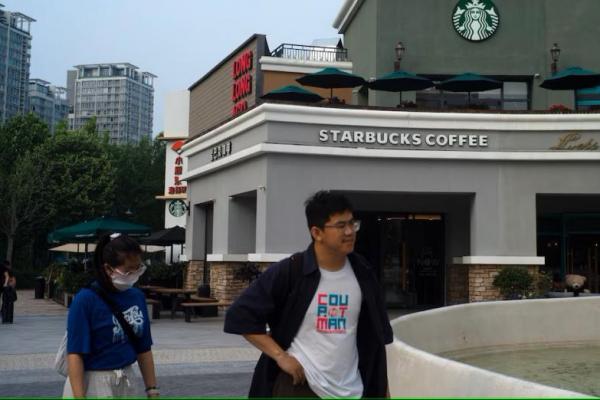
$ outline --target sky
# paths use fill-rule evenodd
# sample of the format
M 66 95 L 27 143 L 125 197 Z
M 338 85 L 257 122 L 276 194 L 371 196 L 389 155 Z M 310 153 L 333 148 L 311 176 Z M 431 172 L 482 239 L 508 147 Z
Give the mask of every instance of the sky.
M 66 71 L 79 64 L 128 62 L 156 75 L 153 137 L 163 129 L 164 96 L 168 92 L 186 89 L 254 33 L 266 34 L 271 51 L 282 43 L 309 44 L 315 39 L 338 37 L 337 31 L 331 25 L 345 0 L 172 0 L 168 1 L 148 0 L 0 0 L 7 11 L 17 11 L 36 19 L 31 28 L 33 38 L 30 77 L 43 79 L 57 86 L 66 86 Z

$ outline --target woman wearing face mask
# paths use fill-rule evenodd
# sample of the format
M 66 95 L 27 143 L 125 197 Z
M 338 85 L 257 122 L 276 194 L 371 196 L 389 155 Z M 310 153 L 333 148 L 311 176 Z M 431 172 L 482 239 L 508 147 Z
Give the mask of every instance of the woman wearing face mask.
M 147 397 L 158 397 L 159 393 L 157 386 L 151 345 L 150 320 L 148 316 L 145 298 L 141 291 L 132 287 L 147 268 L 141 264 L 141 248 L 137 242 L 125 235 L 113 234 L 101 238 L 95 250 L 94 261 L 96 279 L 89 287 L 81 290 L 75 297 L 69 310 L 67 328 L 67 351 L 68 377 L 64 386 L 63 397 L 67 398 L 96 397 L 139 397 L 141 393 L 135 382 L 132 364 L 137 361 L 140 369 Z M 120 310 L 125 320 L 131 327 L 136 338 L 133 342 L 114 314 L 109 305 L 101 296 L 99 292 L 106 296 L 116 309 Z

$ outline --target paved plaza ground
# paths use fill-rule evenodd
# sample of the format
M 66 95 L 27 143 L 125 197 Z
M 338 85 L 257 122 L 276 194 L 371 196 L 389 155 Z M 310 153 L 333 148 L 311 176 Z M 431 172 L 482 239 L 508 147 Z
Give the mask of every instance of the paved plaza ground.
M 240 337 L 223 333 L 223 317 L 193 319 L 191 323 L 185 323 L 180 312 L 174 320 L 169 319 L 169 312 L 164 312 L 160 319 L 151 322 L 158 379 L 163 396 L 246 396 L 252 372 L 259 353 Z M 65 330 L 67 310 L 62 306 L 48 300 L 35 300 L 33 291 L 19 291 L 19 298 L 15 305 L 15 316 L 13 325 L 0 325 L 0 397 L 22 397 L 61 396 L 64 379 L 51 368 L 56 351 Z
M 223 333 L 223 316 L 208 318 L 194 318 L 191 323 L 185 323 L 181 312 L 173 319 L 169 319 L 169 311 L 163 312 L 160 319 L 152 321 L 153 348 L 161 394 L 166 397 L 193 397 L 216 396 L 221 397 L 246 396 L 249 386 L 253 369 L 260 353 L 239 336 Z M 67 308 L 46 299 L 34 299 L 34 291 L 19 291 L 19 298 L 15 305 L 15 316 L 13 325 L 0 325 L 0 397 L 56 397 L 62 394 L 64 379 L 52 369 L 52 364 L 66 325 Z

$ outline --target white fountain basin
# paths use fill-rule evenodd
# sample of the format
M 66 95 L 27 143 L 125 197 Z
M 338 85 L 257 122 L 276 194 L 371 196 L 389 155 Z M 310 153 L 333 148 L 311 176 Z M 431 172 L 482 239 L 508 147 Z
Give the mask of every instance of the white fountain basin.
M 444 355 L 472 354 L 534 348 L 541 347 L 600 346 L 600 297 L 580 297 L 575 298 L 529 300 L 474 303 L 441 308 L 403 316 L 392 321 L 395 339 L 387 348 L 390 392 L 393 397 L 587 397 L 583 394 L 508 376 L 448 359 Z

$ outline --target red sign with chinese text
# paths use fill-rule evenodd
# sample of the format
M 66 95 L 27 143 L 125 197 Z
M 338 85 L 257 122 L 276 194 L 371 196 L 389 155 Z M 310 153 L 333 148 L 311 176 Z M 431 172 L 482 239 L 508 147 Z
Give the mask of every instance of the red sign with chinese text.
M 183 173 L 183 159 L 181 156 L 177 156 L 175 160 L 174 174 L 174 178 L 173 185 L 168 187 L 168 195 L 181 194 L 185 194 L 187 191 L 187 186 L 182 182 L 180 177 Z
M 247 50 L 241 54 L 238 58 L 234 60 L 232 74 L 233 81 L 231 97 L 234 104 L 231 113 L 233 117 L 248 108 L 248 103 L 244 98 L 252 94 L 252 76 L 250 72 L 253 68 L 253 54 L 252 50 Z

